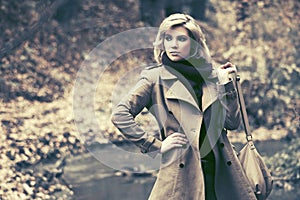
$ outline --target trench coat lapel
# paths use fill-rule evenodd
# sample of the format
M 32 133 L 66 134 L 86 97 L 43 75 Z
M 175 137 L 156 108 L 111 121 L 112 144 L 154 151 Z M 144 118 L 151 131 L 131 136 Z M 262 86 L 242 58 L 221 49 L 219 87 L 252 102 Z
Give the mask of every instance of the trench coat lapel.
M 212 103 L 218 99 L 218 93 L 217 89 L 216 84 L 208 81 L 206 81 L 203 87 L 202 105 L 202 110 L 205 111 Z
M 187 87 L 179 80 L 177 76 L 173 74 L 164 67 L 162 73 L 161 72 L 161 77 L 164 82 L 167 82 L 167 91 L 165 95 L 166 99 L 176 99 L 184 101 L 192 105 L 199 111 L 200 111 L 197 100 L 196 99 L 194 93 L 189 91 Z M 203 88 L 202 105 L 201 111 L 202 110 L 204 112 L 218 97 L 217 89 L 214 83 L 207 81 L 206 81 Z
M 164 67 L 162 71 L 161 77 L 165 87 L 167 87 L 167 90 L 165 94 L 165 98 L 170 99 L 174 99 L 184 101 L 192 105 L 198 110 L 200 110 L 198 104 L 196 100 L 192 94 L 187 88 L 178 78 L 178 77 L 169 71 Z

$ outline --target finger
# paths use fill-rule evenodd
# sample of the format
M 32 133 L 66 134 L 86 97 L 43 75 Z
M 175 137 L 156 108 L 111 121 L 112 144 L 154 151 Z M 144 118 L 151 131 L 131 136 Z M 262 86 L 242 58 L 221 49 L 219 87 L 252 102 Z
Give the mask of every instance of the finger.
M 182 133 L 176 132 L 172 134 L 168 137 L 177 138 L 186 138 L 186 136 Z
M 172 141 L 173 143 L 186 144 L 188 143 L 188 140 L 185 138 L 172 138 Z
M 186 143 L 188 143 L 188 139 L 186 138 L 178 138 L 179 141 Z
M 184 136 L 175 136 L 177 137 L 172 137 L 173 140 L 188 141 L 186 137 Z
M 226 67 L 228 68 L 224 68 L 221 70 L 230 71 L 235 71 L 236 69 L 237 68 L 233 65 L 231 66 Z
M 227 62 L 227 63 L 223 65 L 219 68 L 224 69 L 231 67 L 233 64 L 229 62 Z
M 173 141 L 176 143 L 183 144 L 187 144 L 188 142 L 189 141 L 185 138 L 177 138 Z
M 188 139 L 183 135 L 184 136 L 180 135 L 175 135 L 173 134 L 167 137 L 167 139 L 171 141 L 180 141 L 178 140 L 184 141 Z
M 235 73 L 237 72 L 237 70 L 233 68 L 229 70 L 228 69 L 228 74 Z
M 175 144 L 171 147 L 174 148 L 182 148 L 184 146 L 180 144 Z
M 236 73 L 237 71 L 236 67 L 233 65 L 232 66 L 222 69 L 223 73 L 228 73 L 228 74 L 232 73 Z
M 176 144 L 184 145 L 187 144 L 187 141 L 180 140 L 176 140 L 171 143 Z

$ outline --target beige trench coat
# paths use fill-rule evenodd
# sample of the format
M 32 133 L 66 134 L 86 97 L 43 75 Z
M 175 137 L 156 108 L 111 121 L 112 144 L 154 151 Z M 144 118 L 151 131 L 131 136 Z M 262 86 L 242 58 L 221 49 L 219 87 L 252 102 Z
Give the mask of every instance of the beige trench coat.
M 240 118 L 236 95 L 233 84 L 229 83 L 223 86 L 207 81 L 203 89 L 202 106 L 201 110 L 192 93 L 187 88 L 179 79 L 175 72 L 171 73 L 168 67 L 161 65 L 146 68 L 141 74 L 141 78 L 132 91 L 118 104 L 113 113 L 112 117 L 112 121 L 125 137 L 141 148 L 142 152 L 153 156 L 158 153 L 163 139 L 174 132 L 180 132 L 186 135 L 189 141 L 188 147 L 174 149 L 162 155 L 161 166 L 155 183 L 151 193 L 149 199 L 158 200 L 172 199 L 177 200 L 203 200 L 205 199 L 203 178 L 199 145 L 200 130 L 203 118 L 209 125 L 207 128 L 207 137 L 202 146 L 201 152 L 205 153 L 208 148 L 212 146 L 216 161 L 215 187 L 218 200 L 255 200 L 256 198 L 250 187 L 238 161 L 237 157 L 226 135 L 224 128 L 229 129 L 236 129 L 240 122 Z M 145 106 L 153 115 L 157 121 L 161 130 L 160 137 L 149 136 L 134 120 L 135 116 L 141 112 Z

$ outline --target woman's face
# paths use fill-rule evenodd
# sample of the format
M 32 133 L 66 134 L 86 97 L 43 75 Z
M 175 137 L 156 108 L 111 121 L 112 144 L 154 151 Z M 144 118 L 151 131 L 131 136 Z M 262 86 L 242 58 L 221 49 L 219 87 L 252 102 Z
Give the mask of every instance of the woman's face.
M 188 57 L 190 55 L 191 41 L 191 40 L 188 34 L 188 30 L 182 26 L 178 26 L 170 29 L 166 31 L 164 38 L 164 42 L 163 42 L 166 53 L 170 60 L 174 61 L 178 61 Z

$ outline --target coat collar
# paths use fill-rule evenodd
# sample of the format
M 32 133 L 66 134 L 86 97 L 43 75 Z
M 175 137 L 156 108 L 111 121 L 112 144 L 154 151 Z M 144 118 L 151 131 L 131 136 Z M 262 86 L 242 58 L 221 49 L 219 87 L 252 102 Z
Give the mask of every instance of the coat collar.
M 168 82 L 168 89 L 165 95 L 167 99 L 176 99 L 184 101 L 191 104 L 192 105 L 199 110 L 200 110 L 198 103 L 195 97 L 195 94 L 190 92 L 186 86 L 179 80 L 177 76 L 169 71 L 169 67 L 168 69 L 164 66 L 163 66 L 161 74 L 161 79 L 166 82 Z M 210 82 L 206 81 L 203 87 L 202 106 L 202 111 L 205 111 L 218 97 L 218 95 L 215 83 Z

